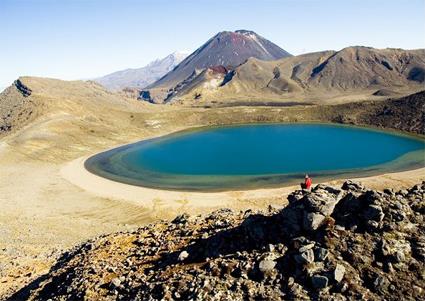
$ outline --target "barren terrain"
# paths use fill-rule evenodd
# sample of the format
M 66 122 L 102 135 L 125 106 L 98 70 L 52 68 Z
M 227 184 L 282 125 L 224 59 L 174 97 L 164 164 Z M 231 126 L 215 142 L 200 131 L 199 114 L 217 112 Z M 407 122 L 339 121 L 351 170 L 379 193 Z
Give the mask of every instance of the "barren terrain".
M 349 123 L 389 128 L 423 134 L 424 107 L 425 99 L 423 93 L 400 101 L 383 101 L 325 106 L 312 105 L 283 107 L 247 106 L 207 108 L 149 104 L 106 91 L 98 85 L 90 82 L 67 82 L 58 80 L 25 77 L 0 96 L 1 129 L 0 136 L 0 205 L 0 296 L 20 287 L 48 270 L 59 252 L 89 238 L 100 234 L 135 228 L 147 223 L 161 219 L 169 219 L 182 212 L 201 213 L 225 206 L 236 209 L 264 208 L 271 204 L 282 205 L 284 198 L 294 188 L 283 188 L 270 190 L 225 192 L 216 195 L 163 192 L 113 183 L 86 173 L 81 168 L 82 158 L 111 147 L 192 127 L 220 124 L 259 122 L 297 122 L 304 121 Z M 363 179 L 364 184 L 372 188 L 382 188 L 386 187 L 407 188 L 425 179 L 424 169 Z

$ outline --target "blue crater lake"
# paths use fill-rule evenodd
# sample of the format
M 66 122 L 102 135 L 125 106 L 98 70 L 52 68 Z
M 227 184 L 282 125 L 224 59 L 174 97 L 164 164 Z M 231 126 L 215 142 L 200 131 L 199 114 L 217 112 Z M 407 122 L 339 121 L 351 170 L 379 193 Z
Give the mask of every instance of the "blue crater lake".
M 123 146 L 98 154 L 88 159 L 85 163 L 86 168 L 91 172 L 109 179 L 129 184 L 164 189 L 187 190 L 220 190 L 260 188 L 301 182 L 305 173 L 310 174 L 315 181 L 353 176 L 363 176 L 410 169 L 425 166 L 425 140 L 411 136 L 357 127 L 321 124 L 255 124 L 233 126 L 198 128 Z

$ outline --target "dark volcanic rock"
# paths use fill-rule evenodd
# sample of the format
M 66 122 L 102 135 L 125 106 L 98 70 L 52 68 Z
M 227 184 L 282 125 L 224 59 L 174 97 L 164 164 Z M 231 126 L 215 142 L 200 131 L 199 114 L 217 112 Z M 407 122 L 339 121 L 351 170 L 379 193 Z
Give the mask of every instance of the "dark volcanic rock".
M 78 299 L 145 300 L 395 300 L 423 300 L 425 283 L 425 242 L 424 238 L 425 226 L 423 217 L 425 182 L 408 190 L 388 193 L 369 190 L 357 183 L 345 182 L 341 189 L 318 185 L 310 191 L 296 191 L 289 197 L 290 203 L 286 207 L 265 212 L 239 212 L 223 209 L 202 217 L 182 215 L 169 222 L 160 222 L 143 227 L 135 231 L 102 236 L 75 248 L 64 254 L 46 276 L 41 277 L 25 288 L 11 296 L 11 300 L 74 300 Z M 305 217 L 311 213 L 323 215 L 320 223 L 304 227 Z
M 341 111 L 346 111 L 345 117 L 353 116 L 352 112 L 356 112 L 367 106 L 367 110 L 358 113 L 354 120 L 347 122 L 343 120 L 339 120 L 334 119 L 335 122 L 349 123 L 363 125 L 370 125 L 381 128 L 390 128 L 412 133 L 425 134 L 425 91 L 420 92 L 396 99 L 391 99 L 384 102 L 380 101 L 375 101 L 358 104 L 344 104 L 334 108 L 337 110 L 336 115 L 341 115 Z
M 27 97 L 31 95 L 32 91 L 28 87 L 24 85 L 20 79 L 19 79 L 15 81 L 14 84 L 16 87 L 21 93 L 24 97 Z

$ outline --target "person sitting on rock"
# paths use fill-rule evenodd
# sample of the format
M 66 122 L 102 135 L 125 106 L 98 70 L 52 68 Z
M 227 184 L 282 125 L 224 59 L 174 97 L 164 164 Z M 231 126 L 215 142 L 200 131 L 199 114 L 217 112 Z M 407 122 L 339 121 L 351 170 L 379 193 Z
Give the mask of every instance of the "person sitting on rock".
M 301 188 L 304 189 L 310 190 L 312 184 L 312 180 L 308 175 L 307 173 L 305 176 L 305 179 L 304 183 L 301 183 Z

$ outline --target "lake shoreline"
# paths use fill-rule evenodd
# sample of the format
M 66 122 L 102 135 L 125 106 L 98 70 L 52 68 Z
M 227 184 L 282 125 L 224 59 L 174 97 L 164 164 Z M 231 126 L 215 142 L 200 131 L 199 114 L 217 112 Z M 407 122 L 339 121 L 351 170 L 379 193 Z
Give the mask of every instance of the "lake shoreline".
M 304 122 L 300 123 L 259 123 L 222 125 L 216 126 L 193 127 L 144 139 L 138 141 L 109 148 L 86 157 L 84 161 L 84 168 L 93 174 L 121 184 L 141 187 L 156 191 L 165 191 L 191 193 L 222 193 L 238 191 L 265 190 L 296 186 L 303 180 L 305 172 L 301 171 L 286 173 L 232 174 L 225 174 L 226 166 L 222 174 L 198 174 L 171 173 L 149 170 L 144 170 L 143 165 L 137 174 L 134 168 L 139 169 L 135 161 L 128 172 L 124 169 L 127 163 L 123 162 L 121 153 L 126 153 L 133 148 L 132 152 L 149 144 L 156 144 L 190 136 L 194 134 L 207 136 L 208 134 L 217 130 L 225 131 L 248 128 L 259 129 L 264 126 L 272 130 L 271 126 L 305 127 L 313 126 L 324 126 L 324 130 L 335 129 L 359 130 L 360 135 L 367 132 L 416 140 L 421 144 L 421 148 L 408 151 L 395 159 L 372 165 L 331 170 L 314 170 L 314 166 L 307 172 L 318 182 L 326 183 L 335 180 L 351 178 L 363 178 L 418 169 L 425 167 L 424 153 L 425 139 L 419 135 L 415 135 L 398 131 L 390 131 L 362 126 L 355 126 L 327 123 Z M 326 150 L 324 156 L 319 155 L 320 160 L 326 157 L 328 150 Z M 274 146 L 270 145 L 266 148 L 268 152 Z M 236 152 L 229 143 L 230 151 Z M 214 156 L 204 155 L 211 160 Z M 288 162 L 282 166 L 287 169 Z M 347 143 L 340 143 L 345 148 Z M 113 164 L 119 165 L 118 170 Z M 286 146 L 278 147 L 283 150 Z M 198 161 L 198 165 L 204 163 Z M 280 158 L 283 154 L 279 152 Z M 244 162 L 243 166 L 249 163 Z M 173 164 L 172 160 L 169 165 Z
M 200 207 L 223 207 L 235 204 L 238 200 L 245 199 L 253 199 L 258 197 L 277 198 L 281 198 L 285 200 L 287 195 L 295 189 L 299 189 L 299 185 L 287 185 L 283 184 L 278 188 L 268 188 L 241 190 L 230 190 L 217 192 L 199 191 L 194 192 L 190 191 L 183 191 L 156 189 L 126 184 L 108 179 L 94 174 L 90 172 L 85 168 L 84 164 L 89 156 L 84 156 L 63 165 L 61 169 L 61 176 L 68 181 L 84 190 L 94 194 L 100 197 L 108 197 L 126 201 L 143 206 L 151 206 L 157 198 L 162 200 L 165 207 L 172 207 L 176 208 L 181 206 L 181 200 L 185 200 L 187 206 Z M 352 177 L 351 180 L 362 182 L 366 186 L 375 189 L 393 188 L 395 189 L 401 186 L 407 187 L 421 182 L 425 180 L 425 167 L 415 169 L 390 173 L 383 173 L 378 175 L 362 177 Z M 342 179 L 329 180 L 318 183 L 314 181 L 313 186 L 320 183 L 332 185 L 340 185 L 348 178 L 340 178 Z M 233 196 L 238 195 L 237 199 Z

